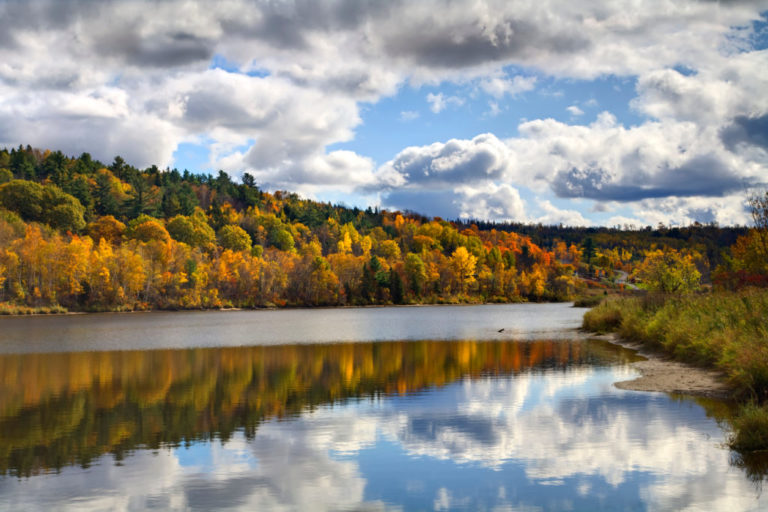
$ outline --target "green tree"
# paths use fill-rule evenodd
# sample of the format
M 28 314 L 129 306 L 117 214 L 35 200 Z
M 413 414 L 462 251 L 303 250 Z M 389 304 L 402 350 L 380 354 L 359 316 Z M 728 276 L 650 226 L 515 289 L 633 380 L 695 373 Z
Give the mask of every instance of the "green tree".
M 208 247 L 216 241 L 216 236 L 214 231 L 208 224 L 204 213 L 198 208 L 192 216 L 177 215 L 168 222 L 167 228 L 172 238 L 191 246 L 204 248 Z
M 87 215 L 91 216 L 93 213 L 94 201 L 87 178 L 83 175 L 76 175 L 75 177 L 67 181 L 66 185 L 64 188 L 65 192 L 77 198 L 84 207 Z
M 390 295 L 391 299 L 394 304 L 403 304 L 404 300 L 404 289 L 402 279 L 399 274 L 394 268 L 390 268 L 388 279 L 389 283 Z
M 37 183 L 23 180 L 13 180 L 0 186 L 0 205 L 12 211 L 19 213 L 24 220 L 41 222 L 62 230 L 79 231 L 85 227 L 84 208 L 76 198 L 64 192 L 58 187 L 54 185 L 41 185 Z
M 71 178 L 71 171 L 68 165 L 67 159 L 61 151 L 56 151 L 47 155 L 43 161 L 41 166 L 42 172 L 42 177 L 49 177 L 53 183 L 61 187 L 65 187 Z
M 156 207 L 155 202 L 156 190 L 152 187 L 141 173 L 136 172 L 132 177 L 130 181 L 132 188 L 131 197 L 127 204 L 129 217 L 138 217 L 139 215 L 146 214 L 154 216 L 156 212 Z
M 417 297 L 421 296 L 424 287 L 427 279 L 426 269 L 423 261 L 416 253 L 408 253 L 405 260 L 405 271 L 411 292 Z
M 515 253 L 511 250 L 507 250 L 509 251 L 504 252 L 502 257 L 504 265 L 507 270 L 514 269 L 516 266 L 516 260 Z
M 247 232 L 238 226 L 232 225 L 225 225 L 219 230 L 218 237 L 219 243 L 222 248 L 237 251 L 250 250 L 252 243 L 251 239 Z
M 113 192 L 113 178 L 108 171 L 97 173 L 96 177 L 95 198 L 95 209 L 97 214 L 102 215 L 110 215 L 115 216 L 119 215 L 120 208 L 120 204 L 115 196 Z
M 12 180 L 7 183 L 0 186 L 0 204 L 7 209 L 16 212 L 24 219 L 28 221 L 42 221 L 43 207 L 42 201 L 43 193 L 43 186 L 34 182 L 23 180 Z
M 274 228 L 269 233 L 269 243 L 275 247 L 282 251 L 289 251 L 293 250 L 295 243 L 294 238 L 288 230 L 284 228 Z
M 384 296 L 384 288 L 388 287 L 389 283 L 389 273 L 383 270 L 381 262 L 377 256 L 372 255 L 368 263 L 364 263 L 361 287 L 361 295 L 364 302 L 371 303 L 380 302 Z

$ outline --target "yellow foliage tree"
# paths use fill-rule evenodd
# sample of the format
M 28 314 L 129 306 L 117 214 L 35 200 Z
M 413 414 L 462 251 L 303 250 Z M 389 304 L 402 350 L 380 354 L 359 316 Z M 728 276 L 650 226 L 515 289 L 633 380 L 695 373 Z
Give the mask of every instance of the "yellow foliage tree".
M 474 275 L 477 259 L 474 255 L 470 254 L 464 246 L 459 246 L 452 254 L 450 261 L 451 267 L 453 268 L 459 291 L 466 294 L 468 286 L 475 282 L 475 277 Z
M 699 288 L 701 275 L 696 266 L 693 257 L 689 254 L 683 254 L 673 249 L 663 250 L 658 249 L 654 251 L 649 251 L 641 265 L 635 270 L 635 277 L 642 282 L 647 289 L 666 293 L 685 293 L 693 291 Z

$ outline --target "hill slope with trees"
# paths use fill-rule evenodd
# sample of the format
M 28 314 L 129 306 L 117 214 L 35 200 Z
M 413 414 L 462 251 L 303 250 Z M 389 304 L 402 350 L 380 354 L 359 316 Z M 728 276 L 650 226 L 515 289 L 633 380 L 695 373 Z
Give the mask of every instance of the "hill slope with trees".
M 719 262 L 722 249 L 735 241 L 747 229 L 694 226 L 670 233 L 669 229 L 618 230 L 453 222 L 412 213 L 353 208 L 304 199 L 290 192 L 264 192 L 246 172 L 240 184 L 221 171 L 216 176 L 152 167 L 140 171 L 118 156 L 107 166 L 85 153 L 77 157 L 22 147 L 0 150 L 0 300 L 10 312 L 15 307 L 64 307 L 77 310 L 109 310 L 284 306 L 305 306 L 570 300 L 587 285 L 578 275 L 609 281 L 640 269 L 650 253 L 675 249 L 694 264 L 701 276 L 709 277 L 711 261 Z

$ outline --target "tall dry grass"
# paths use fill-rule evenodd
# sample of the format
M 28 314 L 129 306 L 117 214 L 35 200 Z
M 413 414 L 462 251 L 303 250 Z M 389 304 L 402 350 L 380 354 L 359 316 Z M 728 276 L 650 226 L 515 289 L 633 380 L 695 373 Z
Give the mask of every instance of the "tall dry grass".
M 768 449 L 768 289 L 747 289 L 736 292 L 720 292 L 696 295 L 674 296 L 648 295 L 641 297 L 608 299 L 585 314 L 583 324 L 584 329 L 596 332 L 617 332 L 621 337 L 660 348 L 680 360 L 721 370 L 728 378 L 738 398 L 749 403 L 731 422 L 734 432 L 731 440 L 732 448 L 740 450 Z

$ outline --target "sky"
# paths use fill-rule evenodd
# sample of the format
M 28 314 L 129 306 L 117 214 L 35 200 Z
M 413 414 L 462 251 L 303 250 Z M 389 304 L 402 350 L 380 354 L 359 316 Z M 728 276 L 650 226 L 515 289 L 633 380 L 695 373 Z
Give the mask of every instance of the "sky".
M 765 1 L 616 0 L 594 1 L 419 0 L 127 1 L 0 1 L 0 146 L 30 145 L 75 155 L 86 152 L 108 164 L 118 154 L 131 164 L 212 173 L 223 170 L 238 179 L 248 171 L 265 190 L 289 190 L 309 198 L 355 206 L 416 211 L 431 216 L 549 224 L 626 226 L 748 223 L 745 196 L 768 185 L 768 12 Z

